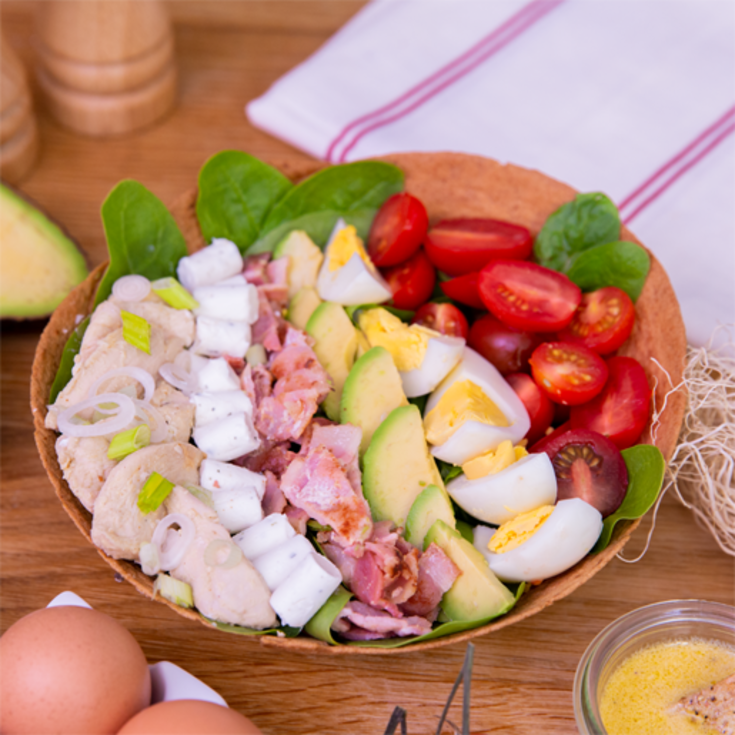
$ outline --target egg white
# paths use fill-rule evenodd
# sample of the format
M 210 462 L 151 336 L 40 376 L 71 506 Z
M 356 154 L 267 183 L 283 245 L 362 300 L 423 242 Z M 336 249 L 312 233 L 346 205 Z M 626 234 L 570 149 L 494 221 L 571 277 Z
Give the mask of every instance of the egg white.
M 556 502 L 557 492 L 557 484 L 552 462 L 544 452 L 525 456 L 499 472 L 472 481 L 463 475 L 449 482 L 446 488 L 448 493 L 456 503 L 473 517 L 491 524 L 500 525 L 512 519 L 521 513 L 533 510 L 544 505 L 552 505 Z
M 467 421 L 460 426 L 447 441 L 442 444 L 431 447 L 431 453 L 436 457 L 451 464 L 460 465 L 488 451 L 496 449 L 502 441 L 509 440 L 515 445 L 523 438 L 530 428 L 530 418 L 521 400 L 495 367 L 471 348 L 465 347 L 461 361 L 456 366 L 444 379 L 429 397 L 424 415 L 428 414 L 439 402 L 444 393 L 457 381 L 470 380 L 481 388 L 498 407 L 505 416 L 509 423 L 507 427 L 492 426 L 478 421 Z
M 420 367 L 409 371 L 400 372 L 404 391 L 408 398 L 426 395 L 436 388 L 445 376 L 454 368 L 461 358 L 465 345 L 465 339 L 443 335 L 429 338 L 425 355 Z
M 570 498 L 559 502 L 543 525 L 526 541 L 512 550 L 501 554 L 490 551 L 486 546 L 481 550 L 491 569 L 500 580 L 507 582 L 536 581 L 550 578 L 563 572 L 575 565 L 593 548 L 601 532 L 603 524 L 601 514 L 595 508 L 579 498 Z

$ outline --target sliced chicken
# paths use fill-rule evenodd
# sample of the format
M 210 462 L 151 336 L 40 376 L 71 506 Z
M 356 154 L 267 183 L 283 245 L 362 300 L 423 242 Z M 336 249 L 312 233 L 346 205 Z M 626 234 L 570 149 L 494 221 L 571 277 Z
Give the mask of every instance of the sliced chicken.
M 234 544 L 228 532 L 218 520 L 217 514 L 188 491 L 176 486 L 166 501 L 167 513 L 183 513 L 193 520 L 196 528 L 196 537 L 186 552 L 182 562 L 170 572 L 172 576 L 191 585 L 195 606 L 206 617 L 219 621 L 259 629 L 270 627 L 277 623 L 276 615 L 270 605 L 270 590 L 260 575 Z M 232 566 L 226 563 L 212 567 L 205 560 L 206 552 L 211 543 L 219 539 L 230 546 L 238 561 Z M 224 556 L 223 563 L 229 557 L 228 547 L 223 544 L 220 553 Z
M 105 437 L 87 437 L 81 438 L 62 435 L 56 441 L 56 450 L 59 462 L 64 478 L 72 491 L 88 511 L 93 512 L 95 501 L 104 483 L 117 462 L 108 458 L 107 453 L 110 443 Z
M 151 324 L 166 332 L 169 336 L 175 336 L 183 340 L 186 347 L 192 344 L 196 335 L 196 328 L 195 319 L 191 311 L 184 309 L 176 309 L 169 306 L 156 295 L 150 294 L 145 300 L 137 302 L 127 302 L 119 301 L 113 298 L 112 302 L 122 310 L 127 311 L 141 317 Z
M 166 514 L 165 505 L 147 514 L 142 514 L 137 505 L 139 492 L 152 472 L 156 472 L 174 484 L 183 485 L 196 485 L 199 481 L 198 468 L 205 455 L 191 444 L 179 442 L 153 445 L 140 449 L 122 460 L 112 469 L 95 502 L 91 534 L 93 543 L 112 557 L 138 561 L 141 543 L 150 541 L 156 525 Z
M 168 433 L 165 442 L 189 442 L 195 417 L 195 404 L 190 401 L 187 396 L 163 380 L 159 380 L 150 402 L 162 415 L 168 426 Z

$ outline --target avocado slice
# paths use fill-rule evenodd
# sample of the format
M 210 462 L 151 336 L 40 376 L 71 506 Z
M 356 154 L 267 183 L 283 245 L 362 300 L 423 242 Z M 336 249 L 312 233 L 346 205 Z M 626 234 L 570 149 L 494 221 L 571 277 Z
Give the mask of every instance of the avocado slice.
M 298 328 L 304 330 L 311 316 L 318 306 L 323 303 L 315 288 L 311 287 L 302 288 L 290 299 L 288 307 L 288 321 Z
M 323 302 L 314 311 L 306 325 L 305 331 L 315 339 L 314 351 L 321 364 L 333 380 L 334 387 L 322 404 L 327 417 L 337 422 L 340 417 L 340 401 L 343 387 L 353 365 L 357 344 L 356 329 L 342 306 L 332 302 Z
M 289 263 L 287 271 L 288 294 L 289 298 L 293 298 L 299 290 L 305 287 L 315 287 L 318 273 L 323 259 L 323 254 L 321 250 L 311 239 L 305 231 L 299 230 L 293 230 L 275 247 L 272 258 L 277 259 L 289 255 Z
M 437 519 L 441 519 L 452 528 L 457 528 L 452 505 L 445 492 L 436 485 L 432 484 L 422 490 L 413 503 L 406 519 L 406 541 L 423 550 L 424 539 L 428 531 Z
M 51 313 L 77 284 L 89 274 L 84 258 L 74 242 L 53 222 L 33 205 L 3 183 L 0 187 L 0 274 L 0 317 L 17 319 L 43 317 Z
M 433 484 L 446 493 L 433 458 L 430 454 L 425 439 L 420 411 L 416 405 L 407 405 L 394 409 L 375 431 L 363 459 L 363 491 L 375 521 L 390 520 L 397 526 L 405 526 L 408 514 L 417 497 L 424 489 Z
M 350 423 L 363 429 L 360 449 L 361 457 L 366 452 L 374 432 L 395 408 L 408 405 L 401 379 L 390 354 L 384 347 L 374 347 L 369 350 L 355 362 L 344 384 L 340 408 L 340 423 Z
M 515 599 L 513 594 L 495 575 L 490 569 L 482 554 L 457 531 L 453 529 L 439 518 L 429 530 L 423 543 L 426 549 L 432 542 L 437 544 L 460 569 L 462 573 L 442 598 L 441 607 L 446 616 L 452 621 L 470 621 L 484 619 L 501 615 L 513 606 Z

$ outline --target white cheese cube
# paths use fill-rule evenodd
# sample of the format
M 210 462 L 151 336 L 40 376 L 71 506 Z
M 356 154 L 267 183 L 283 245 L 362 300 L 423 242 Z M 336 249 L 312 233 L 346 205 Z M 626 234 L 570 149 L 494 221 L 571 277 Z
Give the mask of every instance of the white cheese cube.
M 264 475 L 236 465 L 207 458 L 202 461 L 200 468 L 200 485 L 209 491 L 232 490 L 237 490 L 248 487 L 254 489 L 260 501 L 264 498 L 266 479 Z
M 225 355 L 233 357 L 243 358 L 250 346 L 251 340 L 251 329 L 249 323 L 242 321 L 230 321 L 204 316 L 198 316 L 196 321 L 197 337 L 193 349 L 198 354 L 214 357 Z
M 249 417 L 244 413 L 238 413 L 212 422 L 204 426 L 194 428 L 192 436 L 197 446 L 206 453 L 208 458 L 228 462 L 251 452 L 259 447 L 260 441 Z
M 257 523 L 234 536 L 232 540 L 239 546 L 246 558 L 252 560 L 269 551 L 283 544 L 289 539 L 297 535 L 295 530 L 285 515 L 278 513 L 272 513 Z
M 252 325 L 258 318 L 258 293 L 255 286 L 246 283 L 242 285 L 218 285 L 200 287 L 195 289 L 193 295 L 200 306 L 193 311 L 196 316 L 205 316 L 228 321 L 244 321 Z
M 177 273 L 178 279 L 185 288 L 191 292 L 198 287 L 213 284 L 241 273 L 243 269 L 243 259 L 236 244 L 224 238 L 215 238 L 210 245 L 189 256 L 181 258 L 177 267 Z

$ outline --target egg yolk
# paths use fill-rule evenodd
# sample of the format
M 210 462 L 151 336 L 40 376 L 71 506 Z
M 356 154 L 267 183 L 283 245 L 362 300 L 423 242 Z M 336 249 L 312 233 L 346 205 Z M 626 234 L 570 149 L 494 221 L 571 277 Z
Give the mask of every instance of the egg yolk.
M 447 441 L 457 429 L 467 421 L 474 421 L 493 426 L 504 427 L 510 426 L 508 420 L 492 399 L 475 383 L 468 379 L 455 382 L 442 396 L 437 404 L 426 416 L 424 420 L 424 425 L 427 441 L 433 445 L 440 445 Z
M 549 517 L 554 509 L 554 505 L 545 505 L 534 510 L 520 514 L 511 520 L 503 524 L 495 531 L 488 544 L 488 550 L 499 554 L 508 552 L 529 540 L 532 535 L 537 532 Z
M 497 448 L 468 461 L 462 465 L 463 474 L 470 480 L 475 480 L 493 474 L 497 474 L 528 454 L 524 447 L 518 446 L 514 448 L 510 440 L 504 440 Z
M 337 232 L 330 244 L 328 255 L 328 267 L 330 271 L 335 271 L 343 267 L 351 258 L 356 252 L 372 272 L 375 268 L 367 253 L 364 248 L 362 240 L 358 237 L 354 226 L 348 225 Z
M 374 308 L 361 313 L 358 320 L 361 329 L 372 347 L 380 346 L 389 351 L 398 370 L 402 372 L 420 368 L 423 362 L 428 346 L 429 339 L 439 334 L 419 325 L 407 325 L 394 315 L 382 308 Z

